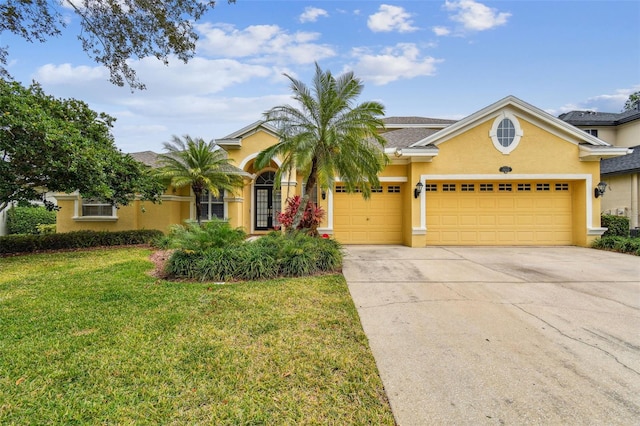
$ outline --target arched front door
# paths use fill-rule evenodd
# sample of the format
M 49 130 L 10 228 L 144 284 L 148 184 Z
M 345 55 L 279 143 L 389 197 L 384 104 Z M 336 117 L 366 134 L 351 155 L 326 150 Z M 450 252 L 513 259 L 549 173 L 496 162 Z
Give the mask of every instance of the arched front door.
M 261 174 L 256 178 L 254 188 L 254 198 L 255 202 L 254 217 L 255 230 L 270 230 L 278 225 L 277 216 L 280 210 L 281 206 L 280 190 L 274 190 L 275 171 L 268 171 Z

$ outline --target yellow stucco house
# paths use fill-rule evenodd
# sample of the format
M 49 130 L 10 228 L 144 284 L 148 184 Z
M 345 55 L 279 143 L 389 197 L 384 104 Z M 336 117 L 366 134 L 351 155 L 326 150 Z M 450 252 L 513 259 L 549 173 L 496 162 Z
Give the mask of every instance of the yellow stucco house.
M 327 213 L 319 231 L 331 235 L 344 244 L 401 244 L 414 247 L 437 245 L 587 245 L 604 231 L 600 226 L 600 198 L 595 198 L 594 189 L 600 179 L 600 160 L 627 154 L 628 149 L 615 147 L 517 98 L 509 96 L 459 121 L 441 120 L 416 117 L 385 117 L 385 129 L 381 130 L 388 143 L 385 149 L 391 161 L 380 176 L 381 187 L 374 189 L 370 200 L 364 200 L 360 193 L 347 193 L 339 178 L 333 189 L 318 192 L 317 201 Z M 276 130 L 268 124 L 257 122 L 216 141 L 228 154 L 233 163 L 249 177 L 243 189 L 216 199 L 207 194 L 202 201 L 204 219 L 214 216 L 227 218 L 233 227 L 241 226 L 250 234 L 267 233 L 277 225 L 276 213 L 282 209 L 287 196 L 299 193 L 304 184 L 297 175 L 283 176 L 279 190 L 274 188 L 274 175 L 281 162 L 274 158 L 269 166 L 259 170 L 254 167 L 254 160 L 260 151 L 278 141 Z M 58 194 L 58 232 L 64 232 L 81 229 L 112 230 L 151 228 L 165 230 L 171 225 L 195 218 L 194 200 L 187 189 L 176 191 L 169 187 L 161 204 L 137 201 L 119 209 L 82 199 L 76 194 Z M 153 166 L 155 153 L 135 153 L 138 159 Z

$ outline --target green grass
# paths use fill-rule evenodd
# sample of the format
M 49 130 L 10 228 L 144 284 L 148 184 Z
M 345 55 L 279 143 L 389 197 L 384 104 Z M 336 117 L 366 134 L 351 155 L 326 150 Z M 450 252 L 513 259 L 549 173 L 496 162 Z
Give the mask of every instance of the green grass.
M 338 275 L 221 285 L 209 283 L 180 283 L 161 281 L 144 274 L 153 267 L 148 260 L 149 250 L 132 248 L 35 255 L 0 259 L 0 424 L 226 424 L 230 425 L 345 424 L 394 424 L 377 370 L 343 277 Z

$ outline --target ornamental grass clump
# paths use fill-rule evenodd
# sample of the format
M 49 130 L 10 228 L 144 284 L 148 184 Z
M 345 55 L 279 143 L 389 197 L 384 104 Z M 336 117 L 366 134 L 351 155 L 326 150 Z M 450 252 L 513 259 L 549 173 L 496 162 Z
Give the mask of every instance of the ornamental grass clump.
M 302 231 L 285 233 L 273 232 L 253 241 L 238 238 L 245 233 L 230 227 L 227 223 L 219 222 L 204 230 L 193 224 L 175 229 L 164 241 L 164 246 L 176 248 L 164 270 L 170 277 L 204 281 L 234 281 L 243 280 L 250 281 L 270 279 L 280 276 L 291 277 L 309 276 L 314 274 L 339 271 L 342 265 L 343 252 L 340 244 L 335 240 L 310 236 Z

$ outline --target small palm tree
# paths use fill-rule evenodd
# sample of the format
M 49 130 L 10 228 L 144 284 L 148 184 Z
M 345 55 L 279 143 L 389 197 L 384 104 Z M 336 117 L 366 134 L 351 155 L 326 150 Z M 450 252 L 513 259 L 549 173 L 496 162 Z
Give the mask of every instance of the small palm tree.
M 383 150 L 386 141 L 379 134 L 378 129 L 384 126 L 381 118 L 384 114 L 384 105 L 372 101 L 356 104 L 356 98 L 361 94 L 364 85 L 351 71 L 334 78 L 330 71 L 323 72 L 317 63 L 312 88 L 307 87 L 304 83 L 286 74 L 295 100 L 300 106 L 281 105 L 271 109 L 264 114 L 265 121 L 274 123 L 279 132 L 280 142 L 259 153 L 255 164 L 259 168 L 265 167 L 271 159 L 278 156 L 282 157 L 282 164 L 276 176 L 276 182 L 280 181 L 280 173 L 295 170 L 302 174 L 306 182 L 305 191 L 291 228 L 296 229 L 310 196 L 318 184 L 324 191 L 333 187 L 335 177 L 339 176 L 344 181 L 347 191 L 352 192 L 359 188 L 366 199 L 371 195 L 371 186 L 379 186 L 378 175 L 389 162 Z
M 174 135 L 171 141 L 163 144 L 167 153 L 159 155 L 158 159 L 160 166 L 158 170 L 161 177 L 177 188 L 188 186 L 192 188 L 195 197 L 196 215 L 199 225 L 201 218 L 201 197 L 205 190 L 209 190 L 216 197 L 220 195 L 220 191 L 227 190 L 231 191 L 243 187 L 243 179 L 238 169 L 231 165 L 224 150 L 217 146 L 214 141 L 206 142 L 201 138 L 195 138 L 185 135 L 182 139 Z

